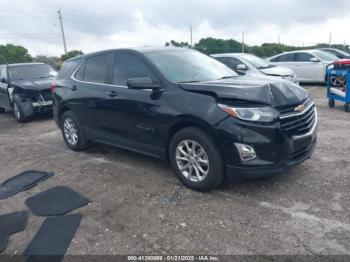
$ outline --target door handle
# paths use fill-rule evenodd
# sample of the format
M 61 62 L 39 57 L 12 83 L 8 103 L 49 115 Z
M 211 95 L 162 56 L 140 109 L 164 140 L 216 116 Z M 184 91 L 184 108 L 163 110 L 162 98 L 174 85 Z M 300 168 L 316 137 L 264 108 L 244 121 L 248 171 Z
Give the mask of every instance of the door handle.
M 116 91 L 108 91 L 106 92 L 105 93 L 105 94 L 111 97 L 119 96 L 118 95 Z
M 77 86 L 73 85 L 75 86 L 73 86 L 69 88 L 73 91 L 76 91 L 78 89 Z

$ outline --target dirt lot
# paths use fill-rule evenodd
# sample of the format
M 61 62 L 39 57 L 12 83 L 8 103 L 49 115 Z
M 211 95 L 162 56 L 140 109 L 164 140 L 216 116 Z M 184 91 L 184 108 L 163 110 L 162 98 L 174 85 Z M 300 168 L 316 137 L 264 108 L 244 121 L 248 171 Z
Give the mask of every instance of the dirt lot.
M 67 149 L 53 120 L 47 118 L 41 119 L 25 124 L 17 124 L 13 116 L 9 114 L 0 115 L 0 182 L 27 169 L 54 171 L 57 175 L 29 191 L 21 193 L 9 199 L 0 201 L 1 214 L 26 209 L 24 202 L 28 197 L 54 186 L 63 185 L 71 187 L 92 200 L 91 204 L 75 211 L 83 214 L 82 222 L 67 254 L 253 254 L 350 254 L 350 144 L 349 140 L 350 116 L 343 111 L 340 104 L 334 109 L 328 109 L 324 87 L 314 87 L 307 87 L 318 106 L 319 114 L 319 142 L 318 147 L 312 159 L 274 178 L 224 186 L 209 193 L 198 193 L 187 189 L 179 183 L 168 166 L 154 159 L 126 151 L 102 145 L 97 145 L 82 153 L 75 153 Z M 12 236 L 5 254 L 21 254 L 38 229 L 43 220 L 31 214 L 26 231 Z

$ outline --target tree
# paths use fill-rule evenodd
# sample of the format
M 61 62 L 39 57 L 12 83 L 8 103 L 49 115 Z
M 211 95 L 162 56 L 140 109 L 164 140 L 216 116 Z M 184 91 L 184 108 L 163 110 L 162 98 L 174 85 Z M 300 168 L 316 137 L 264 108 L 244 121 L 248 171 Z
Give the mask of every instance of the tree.
M 61 57 L 61 60 L 64 61 L 65 61 L 71 58 L 85 54 L 82 51 L 78 50 L 71 50 L 73 51 L 69 51 L 67 54 L 63 54 Z
M 166 42 L 165 46 L 169 46 L 178 47 L 190 48 L 191 47 L 189 43 L 187 42 L 177 42 L 173 40 L 171 40 L 169 44 L 169 42 Z
M 208 37 L 210 38 L 205 38 L 200 40 L 199 42 L 195 44 L 194 48 L 202 52 L 207 54 L 224 53 L 241 52 L 242 48 L 242 44 L 232 39 L 225 40 L 223 39 L 219 39 Z
M 12 44 L 8 44 L 4 45 L 0 45 L 0 64 L 20 63 L 27 62 L 31 62 L 32 58 L 29 53 L 27 49 L 21 46 L 16 46 Z
M 32 59 L 36 62 L 41 62 L 47 64 L 51 66 L 55 69 L 58 70 L 60 67 L 62 63 L 61 59 L 59 57 L 51 56 L 50 57 L 43 55 L 39 55 L 35 57 Z

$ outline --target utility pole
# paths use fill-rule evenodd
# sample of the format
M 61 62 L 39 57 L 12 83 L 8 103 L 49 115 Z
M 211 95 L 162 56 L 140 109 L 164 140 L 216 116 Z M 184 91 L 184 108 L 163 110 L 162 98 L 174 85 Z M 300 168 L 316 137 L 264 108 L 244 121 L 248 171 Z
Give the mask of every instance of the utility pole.
M 329 47 L 331 47 L 332 43 L 332 33 L 330 33 L 329 38 Z
M 190 46 L 193 47 L 193 28 L 194 27 L 190 26 Z
M 279 34 L 278 37 L 278 44 L 281 44 L 281 39 Z
M 245 35 L 243 31 L 242 36 L 242 53 L 245 53 Z
M 65 35 L 64 31 L 62 18 L 61 9 L 60 9 L 56 12 L 58 13 L 58 17 L 60 24 L 62 36 L 63 41 L 64 49 L 65 54 L 67 54 L 67 49 Z

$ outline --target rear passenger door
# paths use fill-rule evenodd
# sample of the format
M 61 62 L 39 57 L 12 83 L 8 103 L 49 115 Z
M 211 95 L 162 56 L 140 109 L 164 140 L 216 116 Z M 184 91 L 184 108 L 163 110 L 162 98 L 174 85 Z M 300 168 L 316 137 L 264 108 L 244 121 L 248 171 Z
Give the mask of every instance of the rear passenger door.
M 94 55 L 87 58 L 80 66 L 73 77 L 73 81 L 69 81 L 69 86 L 66 85 L 66 96 L 70 98 L 69 105 L 77 116 L 81 124 L 86 131 L 87 135 L 93 135 L 97 132 L 105 133 L 108 128 L 108 108 L 106 108 L 106 100 L 111 99 L 108 94 L 110 87 L 107 83 L 109 75 L 110 62 L 112 58 L 112 53 L 104 53 L 102 54 Z

